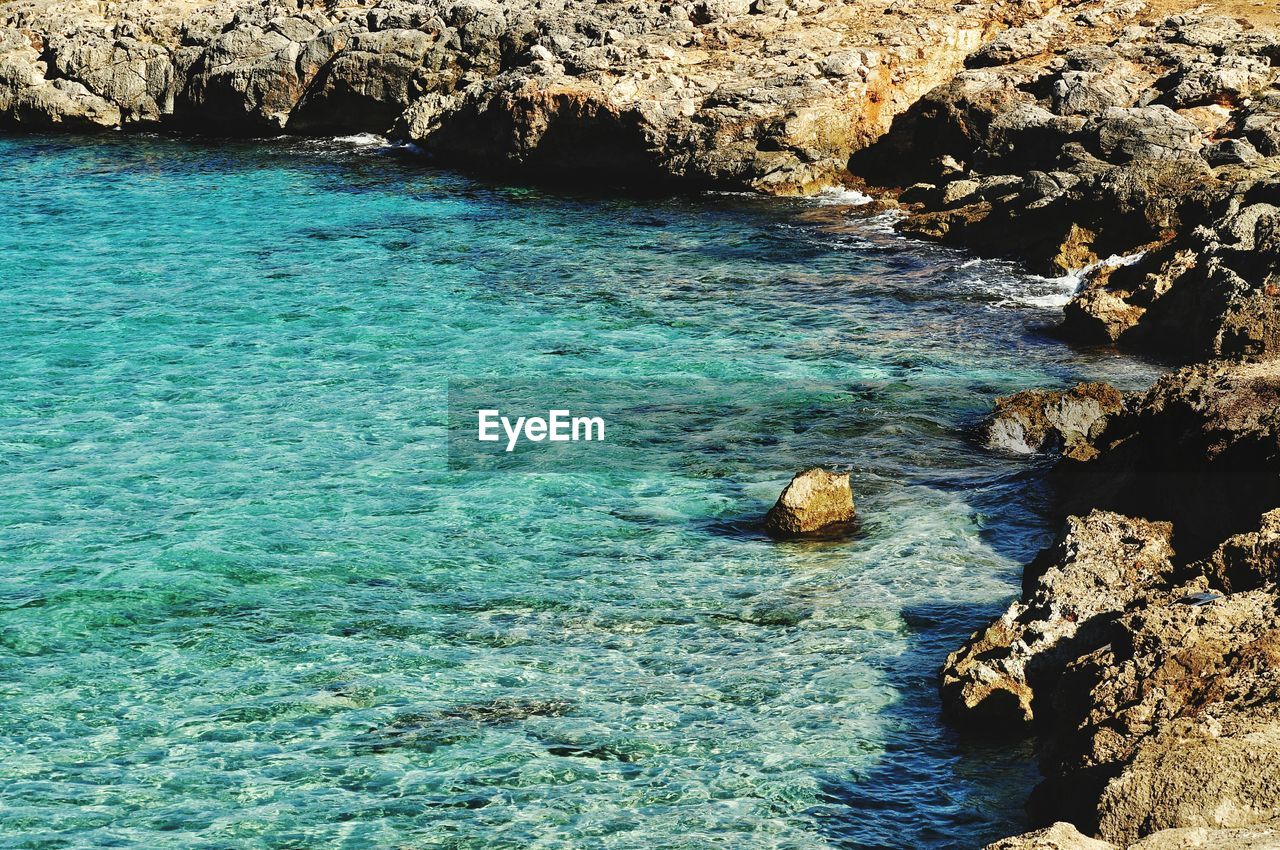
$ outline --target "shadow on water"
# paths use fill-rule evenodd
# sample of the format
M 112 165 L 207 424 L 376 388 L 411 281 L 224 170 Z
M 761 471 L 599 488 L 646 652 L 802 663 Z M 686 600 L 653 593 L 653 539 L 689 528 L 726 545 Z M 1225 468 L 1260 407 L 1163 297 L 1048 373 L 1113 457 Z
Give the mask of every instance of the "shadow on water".
M 963 735 L 943 723 L 935 676 L 948 652 L 958 646 L 976 624 L 997 612 L 995 607 L 936 604 L 903 609 L 902 616 L 914 635 L 910 651 L 884 660 L 879 665 L 888 683 L 904 696 L 885 712 L 887 735 L 884 755 L 873 768 L 853 776 L 827 776 L 823 782 L 823 802 L 809 813 L 830 845 L 847 850 L 901 850 L 905 848 L 973 848 L 1028 828 L 1024 805 L 1036 778 L 1032 740 L 992 740 Z M 937 776 L 954 777 L 944 785 L 936 783 Z
M 855 774 L 824 776 L 822 802 L 809 812 L 830 846 L 852 850 L 899 850 L 903 848 L 974 848 L 1030 828 L 1024 805 L 1038 779 L 1032 738 L 982 737 L 953 728 L 943 721 L 937 675 L 946 658 L 975 630 L 1003 611 L 1003 602 L 979 604 L 938 602 L 905 606 L 899 614 L 909 634 L 907 651 L 872 660 L 873 666 L 900 698 L 882 711 L 885 732 L 883 756 L 871 767 Z M 1008 590 L 1012 596 L 1021 567 L 1054 537 L 1056 496 L 1046 473 L 1050 463 L 1044 458 L 1002 457 L 985 452 L 988 463 L 974 466 L 974 474 L 930 480 L 928 485 L 957 493 L 983 521 L 977 533 L 984 544 L 1019 567 Z

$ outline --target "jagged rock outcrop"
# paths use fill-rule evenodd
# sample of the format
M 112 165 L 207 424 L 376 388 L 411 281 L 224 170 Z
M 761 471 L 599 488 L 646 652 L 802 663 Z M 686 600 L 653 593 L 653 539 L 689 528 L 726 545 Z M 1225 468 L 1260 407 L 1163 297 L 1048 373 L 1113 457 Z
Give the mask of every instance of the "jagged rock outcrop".
M 953 4 L 935 0 L 876 0 L 826 4 L 801 0 L 704 0 L 651 4 L 608 0 L 239 0 L 85 3 L 68 0 L 17 0 L 0 4 L 0 127 L 178 127 L 228 134 L 389 132 L 448 162 L 587 180 L 603 176 L 650 186 L 657 179 L 694 185 L 745 188 L 784 194 L 810 191 L 845 179 L 848 156 L 884 132 L 893 116 L 961 66 L 966 55 L 997 32 L 1042 14 L 1055 0 Z
M 1022 596 L 1002 616 L 948 658 L 942 670 L 941 691 L 945 711 L 964 724 L 1008 731 L 1033 721 L 1038 702 L 1052 692 L 1068 663 L 1111 640 L 1116 619 L 1155 588 L 1169 584 L 1174 573 L 1170 526 L 1096 510 L 1084 517 L 1070 517 L 1060 542 L 1040 554 L 1024 573 Z
M 1115 850 L 1115 845 L 1083 835 L 1071 824 L 1064 822 L 1057 822 L 1048 827 L 1018 836 L 1000 840 L 987 846 L 984 850 Z
M 1164 830 L 1154 833 L 1130 845 L 1129 850 L 1273 850 L 1280 845 L 1280 822 L 1271 822 L 1239 828 L 1221 828 L 1193 827 Z
M 1233 829 L 1228 828 L 1194 827 L 1163 830 L 1154 833 L 1128 846 L 1126 850 L 1273 850 L 1280 845 L 1280 821 Z M 1085 836 L 1071 824 L 1059 822 L 1050 827 L 999 841 L 987 846 L 986 850 L 1122 850 L 1118 845 Z
M 1107 383 L 1095 382 L 1079 384 L 1066 391 L 1028 390 L 996 399 L 994 410 L 979 430 L 987 447 L 1027 454 L 1054 448 L 1069 456 L 1085 460 L 1097 452 L 1091 441 L 1101 434 L 1109 418 L 1123 409 L 1124 395 Z
M 816 467 L 797 473 L 780 495 L 776 503 L 767 514 L 764 521 L 765 530 L 770 536 L 780 539 L 797 537 L 852 523 L 856 514 L 849 473 L 837 473 Z
M 1161 377 L 1148 392 L 1135 396 L 1123 411 L 1114 416 L 1093 443 L 1098 455 L 1082 462 L 1067 458 L 1058 470 L 1067 511 L 1076 512 L 1098 507 L 1175 524 L 1175 547 L 1186 559 L 1200 558 L 1228 536 L 1248 530 L 1262 513 L 1280 504 L 1280 361 L 1234 363 L 1215 361 L 1184 368 Z
M 1280 508 L 1263 514 L 1258 529 L 1226 538 L 1201 565 L 1201 570 L 1214 586 L 1221 587 L 1227 592 L 1245 591 L 1280 583 Z
M 1280 593 L 1268 554 L 1280 538 L 1280 512 L 1267 513 L 1253 531 L 1231 538 L 1202 561 L 1178 567 L 1169 546 L 1169 527 L 1096 511 L 1085 518 L 1073 518 L 1061 542 L 1030 567 L 1021 602 L 949 659 L 942 678 L 947 708 L 971 722 L 993 720 L 999 730 L 1031 718 L 1031 712 L 990 715 L 992 694 L 1019 694 L 1033 710 L 1043 736 L 1041 761 L 1046 778 L 1033 799 L 1033 808 L 1046 819 L 1061 819 L 1122 848 L 1161 830 L 1238 830 L 1280 819 Z M 976 683 L 985 685 L 988 703 L 954 699 L 965 691 L 976 695 Z
M 1280 250 L 1280 84 L 1280 33 L 1232 18 L 1202 12 L 1144 21 L 1141 1 L 1073 14 L 1053 14 L 1005 32 L 968 58 L 968 68 L 928 94 L 896 120 L 886 138 L 854 158 L 854 170 L 874 181 L 912 187 L 901 196 L 912 212 L 900 226 L 905 232 L 1026 260 L 1044 274 L 1086 271 L 1081 291 L 1065 311 L 1064 333 L 1074 339 L 1205 357 L 1259 356 L 1280 351 Z
M 1120 343 L 1141 348 L 1206 357 L 1254 357 L 1280 353 L 1280 205 L 1280 169 L 1269 163 L 1245 169 L 1234 165 L 1222 168 L 1215 187 L 1188 200 L 1190 225 L 1133 265 L 1093 277 L 1066 311 L 1064 330 L 1076 339 Z
M 1280 843 L 1280 459 L 1280 360 L 1253 362 L 1216 361 L 1190 366 L 1161 377 L 1148 392 L 1134 395 L 1089 442 L 1095 453 L 1058 462 L 1067 501 L 1087 514 L 1069 518 L 1065 535 L 1026 569 L 1020 601 L 949 658 L 940 678 L 944 707 L 960 723 L 1007 731 L 1034 721 L 1044 778 L 1030 805 L 1038 821 L 1063 821 L 1116 847 L 1264 847 Z M 1012 839 L 1005 847 L 1072 846 L 1079 834 L 1062 828 Z

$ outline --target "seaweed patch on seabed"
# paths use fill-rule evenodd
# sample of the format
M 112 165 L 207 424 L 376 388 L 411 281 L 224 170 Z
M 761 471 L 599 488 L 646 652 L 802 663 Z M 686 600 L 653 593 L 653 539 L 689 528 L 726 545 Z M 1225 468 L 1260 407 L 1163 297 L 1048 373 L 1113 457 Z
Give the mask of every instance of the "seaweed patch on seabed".
M 458 743 L 481 736 L 487 727 L 515 724 L 535 717 L 561 717 L 573 712 L 574 703 L 563 700 L 527 700 L 500 698 L 491 701 L 460 704 L 436 711 L 420 713 L 408 712 L 397 716 L 360 736 L 360 748 L 373 752 L 402 748 L 429 750 Z

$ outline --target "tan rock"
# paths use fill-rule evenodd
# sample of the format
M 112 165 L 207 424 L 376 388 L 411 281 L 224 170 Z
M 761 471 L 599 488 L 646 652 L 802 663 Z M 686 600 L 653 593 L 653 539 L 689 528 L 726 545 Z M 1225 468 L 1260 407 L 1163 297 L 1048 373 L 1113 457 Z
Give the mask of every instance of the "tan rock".
M 387 132 L 416 143 L 442 161 L 588 180 L 602 176 L 650 185 L 656 181 L 747 188 L 783 195 L 808 193 L 844 181 L 849 156 L 887 130 L 894 117 L 962 66 L 965 56 L 998 31 L 1041 13 L 1055 2 L 1013 6 L 992 0 L 960 5 L 944 0 L 920 0 L 907 18 L 886 19 L 882 3 L 779 3 L 724 0 L 673 4 L 521 0 L 362 0 L 359 4 L 318 0 L 123 0 L 101 4 L 76 0 L 12 0 L 0 3 L 0 123 L 49 128 L 134 124 L 206 129 L 222 134 Z
M 942 670 L 941 693 L 945 711 L 962 723 L 997 730 L 1014 729 L 1033 720 L 1038 699 L 1050 695 L 1067 664 L 1109 641 L 1115 620 L 1152 588 L 1168 581 L 1173 571 L 1170 526 L 1096 510 L 1085 517 L 1069 517 L 1065 534 L 1055 546 L 1046 550 L 1026 569 L 1023 596 L 989 627 L 976 633 L 962 648 L 949 656 Z
M 782 492 L 777 502 L 765 517 L 765 529 L 771 536 L 781 539 L 800 536 L 850 522 L 855 519 L 855 505 L 851 489 L 849 473 L 836 473 L 820 468 L 811 468 L 797 474 Z
M 1252 590 L 1267 584 L 1274 585 L 1280 578 L 1280 508 L 1263 514 L 1258 530 L 1235 535 L 1225 541 L 1196 569 L 1209 577 L 1211 583 L 1229 592 Z
M 1095 451 L 1090 442 L 1101 434 L 1109 418 L 1122 410 L 1124 403 L 1124 395 L 1107 383 L 1079 383 L 1068 391 L 1029 390 L 996 399 L 994 411 L 980 429 L 988 447 L 1020 453 L 1031 453 L 1043 450 L 1050 444 L 1059 445 L 1064 454 L 1082 459 L 1092 456 Z
M 1126 514 L 1174 522 L 1177 549 L 1188 561 L 1205 557 L 1227 537 L 1256 529 L 1259 517 L 1280 503 L 1280 360 L 1242 363 L 1213 362 L 1186 367 L 1161 377 L 1148 392 L 1131 397 L 1124 411 L 1110 418 L 1104 433 L 1094 442 L 1098 455 L 1084 463 L 1067 462 L 1061 469 L 1061 491 L 1066 509 L 1078 513 L 1096 506 Z
M 1124 845 L 1151 831 L 1190 827 L 1238 829 L 1280 817 L 1280 722 L 1257 724 L 1237 735 L 1215 734 L 1211 726 L 1195 734 L 1161 736 L 1145 744 L 1121 775 L 1108 784 L 1099 803 L 1099 833 Z
M 1058 822 L 1047 828 L 1004 839 L 988 845 L 984 850 L 1117 850 L 1115 845 L 1083 835 L 1073 825 L 1063 822 Z
M 1280 846 L 1280 822 L 1274 822 L 1233 829 L 1198 827 L 1164 830 L 1154 833 L 1131 845 L 1127 850 L 1277 850 Z

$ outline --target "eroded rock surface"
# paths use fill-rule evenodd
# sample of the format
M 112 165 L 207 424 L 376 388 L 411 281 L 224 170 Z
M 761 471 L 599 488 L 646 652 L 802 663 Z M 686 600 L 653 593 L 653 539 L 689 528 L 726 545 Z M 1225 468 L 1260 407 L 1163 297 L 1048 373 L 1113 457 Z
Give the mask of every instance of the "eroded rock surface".
M 1280 505 L 1280 361 L 1234 363 L 1215 361 L 1179 369 L 1160 378 L 1148 392 L 1135 396 L 1093 442 L 1097 457 L 1081 462 L 1067 461 L 1060 467 L 1067 506 L 1073 513 L 1099 506 L 1148 519 L 1173 521 L 1178 551 L 1186 558 L 1199 558 L 1228 536 L 1254 528 L 1260 514 Z
M 1072 518 L 1063 539 L 1030 569 L 1022 600 L 950 659 L 942 677 L 949 710 L 982 721 L 993 718 L 1004 727 L 1035 716 L 1042 733 L 1042 766 L 1047 778 L 1033 798 L 1034 810 L 1047 819 L 1065 819 L 1083 831 L 1122 847 L 1164 830 L 1203 829 L 1196 841 L 1227 841 L 1221 832 L 1266 825 L 1280 817 L 1280 594 L 1268 556 L 1278 537 L 1278 511 L 1263 516 L 1253 531 L 1233 537 L 1200 562 L 1179 566 L 1169 544 L 1169 526 L 1096 511 L 1085 518 Z M 1027 712 L 992 715 L 990 704 L 955 697 L 979 693 L 979 682 L 989 702 L 998 693 L 1016 694 Z M 1179 846 L 1172 832 L 1149 846 Z
M 770 536 L 781 539 L 796 537 L 852 522 L 855 518 L 855 507 L 849 473 L 837 473 L 816 467 L 798 473 L 784 489 L 776 503 L 765 516 L 764 527 Z
M 1172 528 L 1167 524 L 1157 524 L 1096 510 L 1085 517 L 1071 517 L 1061 541 L 1037 557 L 1024 574 L 1022 596 L 1002 616 L 947 659 L 943 669 L 941 691 L 945 709 L 964 723 L 1006 731 L 1033 720 L 1037 702 L 1052 692 L 1066 665 L 1112 639 L 1115 622 L 1138 600 L 1171 581 L 1173 570 Z
M 1273 850 L 1280 845 L 1280 823 L 1267 823 L 1238 829 L 1197 827 L 1162 830 L 1128 846 L 1128 850 Z M 1120 850 L 1117 845 L 1085 836 L 1071 824 L 1059 822 L 1050 827 L 999 841 L 987 846 L 986 850 Z
M 69 0 L 15 0 L 0 5 L 0 124 L 25 127 L 185 127 L 225 134 L 390 132 L 449 162 L 586 179 L 599 175 L 651 185 L 655 179 L 783 193 L 806 192 L 844 179 L 849 155 L 883 133 L 893 116 L 956 70 L 985 39 L 1043 13 L 1055 0 L 958 4 L 929 0 L 860 0 L 856 3 L 822 3 L 806 0 L 707 0 L 661 3 L 584 0 L 124 0 L 104 4 Z
M 1005 32 L 968 58 L 968 68 L 929 93 L 896 121 L 887 137 L 853 161 L 867 179 L 911 187 L 902 197 L 912 210 L 901 226 L 907 232 L 1026 260 L 1045 275 L 1084 271 L 1085 283 L 1065 312 L 1063 331 L 1078 340 L 1207 357 L 1257 356 L 1280 352 L 1280 123 L 1280 32 L 1209 12 L 1149 18 L 1141 1 L 1071 13 L 1065 9 Z
M 1067 391 L 1029 390 L 996 399 L 994 413 L 982 424 L 981 433 L 986 446 L 1024 454 L 1034 453 L 1053 447 L 1070 456 L 1084 459 L 1092 456 L 1096 451 L 1090 442 L 1102 433 L 1109 418 L 1123 409 L 1124 395 L 1107 383 L 1080 383 Z
M 1000 840 L 987 846 L 984 850 L 1115 850 L 1114 845 L 1084 835 L 1071 824 L 1064 822 L 1057 822 L 1048 827 L 1018 836 Z

